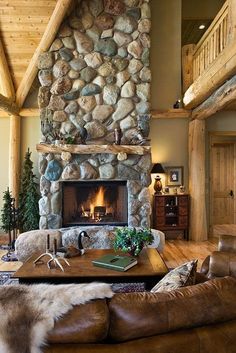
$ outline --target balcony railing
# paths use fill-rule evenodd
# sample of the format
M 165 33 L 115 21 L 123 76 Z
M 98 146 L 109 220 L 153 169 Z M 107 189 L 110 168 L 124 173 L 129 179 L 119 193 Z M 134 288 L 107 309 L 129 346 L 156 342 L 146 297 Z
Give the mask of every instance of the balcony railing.
M 195 81 L 204 71 L 208 69 L 210 65 L 214 62 L 219 55 L 226 47 L 229 40 L 228 21 L 229 9 L 229 5 L 227 0 L 210 26 L 196 46 L 193 55 L 193 80 Z
M 195 108 L 210 96 L 213 92 L 234 75 L 236 74 L 236 0 L 226 0 L 223 6 L 216 16 L 210 26 L 196 45 L 193 44 L 184 46 L 182 50 L 183 90 L 184 94 L 183 101 L 186 109 Z

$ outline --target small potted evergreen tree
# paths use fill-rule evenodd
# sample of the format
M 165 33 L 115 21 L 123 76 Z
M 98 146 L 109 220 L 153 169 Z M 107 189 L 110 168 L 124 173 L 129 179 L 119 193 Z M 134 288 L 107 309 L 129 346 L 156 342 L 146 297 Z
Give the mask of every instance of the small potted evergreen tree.
M 39 202 L 38 186 L 36 182 L 36 177 L 33 172 L 33 163 L 31 159 L 31 153 L 28 148 L 28 150 L 25 155 L 25 159 L 24 161 L 19 198 L 19 215 L 18 219 L 20 232 L 24 232 L 36 229 L 38 229 L 39 219 L 39 211 L 38 200 Z

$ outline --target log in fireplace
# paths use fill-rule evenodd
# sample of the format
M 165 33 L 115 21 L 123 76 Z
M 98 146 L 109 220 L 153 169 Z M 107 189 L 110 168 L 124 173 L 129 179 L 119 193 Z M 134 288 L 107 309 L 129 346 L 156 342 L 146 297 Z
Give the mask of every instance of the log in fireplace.
M 62 212 L 63 226 L 65 227 L 79 225 L 128 225 L 128 202 L 127 181 L 100 181 L 78 181 L 62 182 Z

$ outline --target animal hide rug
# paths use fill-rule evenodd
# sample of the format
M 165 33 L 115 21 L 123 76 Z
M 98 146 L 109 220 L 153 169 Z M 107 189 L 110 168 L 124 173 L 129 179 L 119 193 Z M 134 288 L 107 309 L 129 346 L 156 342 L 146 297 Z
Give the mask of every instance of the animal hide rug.
M 59 285 L 41 284 L 28 286 L 24 285 L 4 286 L 0 287 L 0 353 L 42 353 L 41 347 L 46 343 L 47 334 L 54 326 L 55 321 L 71 309 L 73 305 L 83 304 L 93 299 L 109 298 L 112 297 L 113 293 L 108 284 L 95 282 L 87 284 L 77 284 Z

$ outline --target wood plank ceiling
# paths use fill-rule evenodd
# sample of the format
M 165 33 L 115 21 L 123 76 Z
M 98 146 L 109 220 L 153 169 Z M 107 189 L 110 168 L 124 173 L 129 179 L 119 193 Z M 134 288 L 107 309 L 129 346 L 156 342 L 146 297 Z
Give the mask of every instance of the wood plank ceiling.
M 41 39 L 56 4 L 57 0 L 9 0 L 11 1 L 0 0 L 0 37 L 2 41 L 9 67 L 15 89 L 17 90 L 28 65 Z

